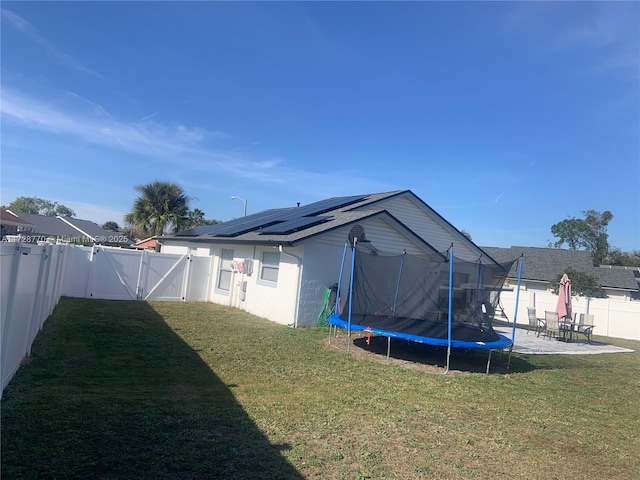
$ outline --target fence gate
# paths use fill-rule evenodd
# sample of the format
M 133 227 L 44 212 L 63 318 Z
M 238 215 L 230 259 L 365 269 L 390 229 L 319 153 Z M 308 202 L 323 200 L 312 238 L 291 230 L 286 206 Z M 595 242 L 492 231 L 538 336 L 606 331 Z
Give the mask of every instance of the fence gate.
M 186 300 L 190 260 L 189 255 L 172 254 L 144 251 L 141 259 L 139 273 L 140 271 L 139 280 L 137 287 L 136 298 L 143 300 Z
M 189 255 L 170 254 L 102 247 L 98 246 L 92 248 L 90 262 L 90 270 L 87 293 L 86 297 L 93 298 L 123 300 L 184 300 L 186 296 L 186 283 L 189 260 Z

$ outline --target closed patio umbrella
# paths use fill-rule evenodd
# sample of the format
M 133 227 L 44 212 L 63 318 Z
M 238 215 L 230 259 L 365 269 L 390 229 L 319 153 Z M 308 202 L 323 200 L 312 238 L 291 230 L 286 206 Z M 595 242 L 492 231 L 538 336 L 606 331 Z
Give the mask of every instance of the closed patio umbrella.
M 556 310 L 559 319 L 566 317 L 570 320 L 572 311 L 571 298 L 571 281 L 565 272 L 560 281 L 559 290 L 558 296 L 559 294 Z

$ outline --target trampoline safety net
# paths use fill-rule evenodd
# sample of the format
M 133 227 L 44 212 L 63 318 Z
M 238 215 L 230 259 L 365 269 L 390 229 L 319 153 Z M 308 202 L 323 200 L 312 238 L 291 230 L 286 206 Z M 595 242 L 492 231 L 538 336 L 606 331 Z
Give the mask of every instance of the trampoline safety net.
M 457 340 L 473 342 L 491 342 L 498 339 L 498 335 L 493 331 L 492 324 L 505 279 L 515 260 L 501 264 L 465 261 L 454 257 L 452 274 L 447 256 L 431 255 L 390 254 L 357 247 L 351 251 L 354 258 L 352 298 L 349 298 L 349 281 L 343 281 L 341 287 L 340 318 L 347 322 L 351 313 L 351 324 L 389 331 L 437 339 L 446 339 L 448 335 L 449 303 L 449 289 L 451 291 L 452 337 Z

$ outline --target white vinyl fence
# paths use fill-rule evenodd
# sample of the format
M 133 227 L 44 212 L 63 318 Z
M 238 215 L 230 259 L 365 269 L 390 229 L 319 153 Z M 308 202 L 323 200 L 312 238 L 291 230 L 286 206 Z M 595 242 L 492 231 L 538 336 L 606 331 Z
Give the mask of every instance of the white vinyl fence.
M 208 301 L 210 274 L 213 257 L 162 253 L 95 246 L 93 247 L 78 247 L 71 249 L 68 270 L 69 274 L 65 284 L 63 295 L 72 297 L 131 300 Z
M 29 355 L 33 341 L 62 296 L 86 298 L 136 300 L 208 301 L 213 257 L 159 253 L 97 246 L 85 247 L 70 245 L 43 245 L 39 246 L 10 242 L 0 242 L 0 279 L 1 283 L 0 312 L 1 345 L 0 356 L 0 376 L 3 391 L 19 367 L 25 356 Z
M 640 340 L 640 301 L 624 301 L 620 300 L 578 297 L 572 297 L 572 312 L 594 314 L 594 326 L 593 333 L 597 335 L 636 340 Z M 528 325 L 527 307 L 535 307 L 538 318 L 544 318 L 544 311 L 556 311 L 558 296 L 550 292 L 536 291 L 520 291 L 518 302 L 517 325 Z M 511 322 L 514 318 L 516 291 L 508 292 L 503 291 L 500 296 L 501 304 L 507 316 Z

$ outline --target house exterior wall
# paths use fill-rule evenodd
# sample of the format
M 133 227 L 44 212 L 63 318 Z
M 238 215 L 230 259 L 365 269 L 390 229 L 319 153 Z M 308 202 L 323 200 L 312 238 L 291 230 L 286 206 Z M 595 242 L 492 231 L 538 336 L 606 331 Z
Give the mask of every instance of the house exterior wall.
M 322 307 L 326 290 L 338 281 L 342 256 L 351 226 L 347 226 L 309 240 L 298 247 L 283 247 L 281 251 L 277 286 L 260 280 L 260 271 L 263 252 L 279 252 L 279 248 L 233 244 L 197 244 L 186 241 L 165 244 L 161 247 L 163 253 L 207 255 L 213 255 L 211 285 L 207 300 L 220 304 L 232 306 L 285 325 L 305 326 L 314 325 Z M 404 249 L 411 254 L 426 254 L 424 245 L 406 236 L 384 218 L 374 218 L 361 221 L 367 239 L 379 250 L 401 253 Z M 223 249 L 233 250 L 233 268 L 229 293 L 217 288 Z M 253 272 L 240 271 L 239 266 L 245 259 L 253 261 Z M 349 264 L 345 269 L 345 275 L 349 275 Z
M 229 244 L 200 244 L 191 252 L 197 255 L 213 255 L 211 285 L 208 294 L 208 301 L 238 308 L 281 324 L 294 324 L 297 307 L 296 297 L 300 280 L 298 264 L 304 254 L 304 247 L 286 248 L 287 254 L 281 254 L 277 282 L 273 284 L 260 279 L 262 257 L 264 252 L 278 252 L 278 248 L 233 244 Z M 218 288 L 223 250 L 233 250 L 231 278 L 228 292 Z M 185 254 L 194 244 L 187 242 L 180 242 L 162 245 L 162 252 Z M 246 271 L 243 264 L 246 259 L 252 261 L 252 271 Z
M 296 299 L 298 292 L 300 279 L 299 274 L 304 251 L 304 247 L 286 248 L 286 254 L 280 253 L 277 282 L 267 282 L 261 279 L 262 258 L 265 252 L 280 252 L 276 247 L 260 247 L 232 245 L 220 245 L 213 248 L 216 259 L 214 262 L 213 285 L 211 292 L 211 301 L 232 306 L 281 324 L 294 324 L 297 305 Z M 221 254 L 223 249 L 233 249 L 234 253 L 233 258 L 234 267 L 231 276 L 231 287 L 228 295 L 217 289 L 218 276 L 221 262 Z M 253 265 L 250 271 L 241 271 L 241 265 L 246 260 L 251 260 Z

